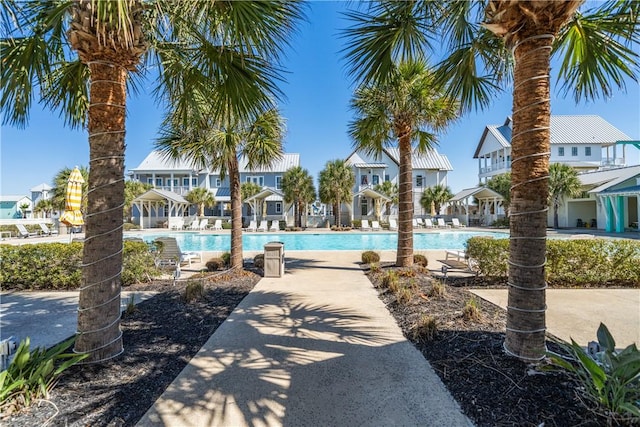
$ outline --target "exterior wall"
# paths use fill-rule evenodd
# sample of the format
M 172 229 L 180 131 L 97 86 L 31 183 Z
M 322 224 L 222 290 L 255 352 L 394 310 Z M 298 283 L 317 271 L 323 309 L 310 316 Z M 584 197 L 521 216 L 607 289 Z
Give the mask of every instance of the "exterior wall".
M 18 204 L 13 201 L 4 201 L 0 203 L 0 219 L 17 219 L 22 218 L 22 216 L 18 208 L 17 209 Z

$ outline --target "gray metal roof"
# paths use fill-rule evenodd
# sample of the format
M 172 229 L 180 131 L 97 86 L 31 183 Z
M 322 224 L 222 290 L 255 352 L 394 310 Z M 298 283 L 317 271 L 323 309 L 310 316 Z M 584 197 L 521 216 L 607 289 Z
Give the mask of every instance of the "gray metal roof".
M 438 153 L 435 149 L 432 149 L 423 154 L 412 153 L 412 167 L 415 169 L 430 169 L 451 171 L 453 168 L 450 162 L 446 156 Z M 399 163 L 399 149 L 395 147 L 390 148 L 385 148 L 386 151 L 393 160 Z
M 250 169 L 247 168 L 247 162 L 245 158 L 240 158 L 240 172 L 243 173 L 271 172 L 285 172 L 291 168 L 295 167 L 300 165 L 300 157 L 299 153 L 284 153 L 282 158 L 273 162 L 271 166 L 269 167 Z
M 387 168 L 388 166 L 387 164 L 383 163 L 353 163 L 353 166 L 359 168 Z
M 590 172 L 578 174 L 578 177 L 584 186 L 597 186 L 588 191 L 590 193 L 599 193 L 632 178 L 640 176 L 640 165 L 628 167 L 604 170 L 602 171 Z
M 54 188 L 49 185 L 45 183 L 42 183 L 34 187 L 29 190 L 31 192 L 39 192 L 52 190 Z
M 30 201 L 30 197 L 29 197 L 25 195 L 0 195 L 0 202 L 16 202 L 24 198 L 28 198 Z
M 452 202 L 461 201 L 471 196 L 475 196 L 479 199 L 496 198 L 503 200 L 503 198 L 500 194 L 486 187 L 473 187 L 475 188 L 464 189 L 457 193 L 450 201 Z
M 229 201 L 231 200 L 230 196 L 231 192 L 229 187 L 218 187 L 216 188 L 211 188 L 210 190 L 214 196 L 217 202 L 218 201 Z
M 198 169 L 194 167 L 193 162 L 183 158 L 175 160 L 168 157 L 160 151 L 154 150 L 149 153 L 145 159 L 141 162 L 139 166 L 131 170 L 132 172 L 163 171 L 171 170 L 176 171 L 197 171 Z
M 625 188 L 615 189 L 609 189 L 601 192 L 600 194 L 613 195 L 640 195 L 640 185 L 635 185 L 637 186 L 623 187 Z

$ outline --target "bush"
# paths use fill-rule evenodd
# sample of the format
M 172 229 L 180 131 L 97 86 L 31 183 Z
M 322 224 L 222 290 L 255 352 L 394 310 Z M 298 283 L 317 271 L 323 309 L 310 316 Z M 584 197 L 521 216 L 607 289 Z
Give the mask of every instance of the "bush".
M 221 258 L 213 258 L 206 262 L 206 267 L 208 271 L 215 271 L 222 270 L 225 266 L 226 265 L 223 259 Z
M 431 287 L 428 293 L 429 298 L 430 297 L 442 297 L 446 294 L 446 289 L 445 285 L 441 282 L 437 280 L 433 280 L 431 283 Z
M 434 317 L 424 314 L 423 314 L 415 325 L 411 329 L 411 338 L 415 341 L 421 342 L 425 342 L 433 340 L 437 334 L 437 321 Z
M 398 288 L 399 279 L 397 275 L 394 271 L 388 271 L 384 276 L 381 283 L 383 288 L 389 288 L 393 291 Z
M 491 224 L 492 227 L 503 228 L 509 228 L 510 226 L 510 221 L 508 217 L 503 217 L 505 218 L 500 218 L 495 221 Z
M 377 263 L 380 261 L 380 255 L 377 253 L 373 251 L 366 251 L 362 253 L 361 258 L 362 262 L 366 264 Z
M 379 264 L 377 263 L 371 263 L 370 266 L 370 272 L 375 274 L 381 272 L 382 270 Z
M 75 341 L 75 337 L 61 343 L 47 350 L 39 347 L 30 352 L 30 340 L 28 336 L 19 346 L 10 364 L 6 370 L 0 373 L 0 408 L 5 415 L 16 411 L 23 407 L 27 407 L 37 398 L 48 398 L 48 394 L 54 386 L 59 375 L 71 366 L 86 358 L 89 355 L 83 354 L 65 353 Z
M 256 268 L 263 269 L 264 267 L 264 254 L 259 254 L 254 257 L 254 267 Z
M 357 229 L 361 228 L 361 220 L 353 220 L 351 226 L 352 228 Z
M 224 265 L 228 268 L 231 264 L 231 256 L 230 252 L 226 252 L 221 255 L 222 261 L 223 259 Z
M 428 263 L 428 259 L 424 255 L 420 254 L 414 254 L 413 259 L 414 264 L 415 264 L 419 265 L 423 267 L 427 267 Z
M 189 303 L 202 299 L 204 295 L 204 284 L 200 281 L 196 281 L 190 280 L 192 281 L 187 282 L 185 289 L 184 296 L 185 301 Z
M 141 226 L 131 223 L 124 222 L 123 227 L 124 231 L 137 230 L 139 230 Z
M 466 255 L 477 261 L 477 266 L 481 274 L 488 277 L 506 277 L 508 270 L 507 259 L 508 261 L 509 239 L 496 239 L 484 237 L 471 237 L 466 244 Z
M 403 287 L 401 287 L 395 291 L 396 301 L 400 304 L 407 304 L 411 301 L 412 297 L 412 293 L 410 288 L 402 286 Z
M 0 259 L 2 259 L 2 269 L 0 269 L 0 279 L 3 289 L 22 290 L 73 290 L 81 287 L 82 275 L 81 267 L 83 243 L 74 242 L 72 243 L 41 243 L 16 246 L 12 245 L 0 245 Z M 154 257 L 146 243 L 134 241 L 124 241 L 122 282 L 123 286 L 139 282 L 148 281 L 159 275 L 154 263 Z
M 478 301 L 475 297 L 473 297 L 466 302 L 463 311 L 463 316 L 464 320 L 469 321 L 476 321 L 480 320 L 480 309 Z

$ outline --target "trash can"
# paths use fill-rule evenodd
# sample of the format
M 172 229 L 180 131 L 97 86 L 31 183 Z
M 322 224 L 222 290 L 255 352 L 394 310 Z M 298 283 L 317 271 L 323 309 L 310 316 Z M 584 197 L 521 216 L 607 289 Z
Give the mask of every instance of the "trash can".
M 284 273 L 284 242 L 271 241 L 264 245 L 264 277 L 282 277 Z

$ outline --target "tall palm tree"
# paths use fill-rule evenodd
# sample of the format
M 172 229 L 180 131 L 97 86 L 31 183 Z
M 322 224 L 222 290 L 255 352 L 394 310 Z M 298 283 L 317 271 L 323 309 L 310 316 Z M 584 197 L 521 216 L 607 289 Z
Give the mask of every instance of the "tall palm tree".
M 299 166 L 296 166 L 289 169 L 284 173 L 281 184 L 284 195 L 284 199 L 286 203 L 293 203 L 294 207 L 294 225 L 297 227 L 302 227 L 302 214 L 306 206 L 314 200 L 316 195 L 312 177 L 307 170 Z
M 382 183 L 374 186 L 374 190 L 388 197 L 390 200 L 386 203 L 386 207 L 387 215 L 390 215 L 392 206 L 397 205 L 399 200 L 398 195 L 399 193 L 397 184 L 390 181 L 385 181 Z
M 198 208 L 198 216 L 203 217 L 204 213 L 205 207 L 213 207 L 215 204 L 215 198 L 213 194 L 207 189 L 202 187 L 198 187 L 191 190 L 185 197 L 186 200 L 191 203 L 196 205 Z
M 384 147 L 397 145 L 399 149 L 399 203 L 397 256 L 396 265 L 405 267 L 413 265 L 413 229 L 412 225 L 413 213 L 412 166 L 412 152 L 423 153 L 432 148 L 436 141 L 436 132 L 441 131 L 457 117 L 458 105 L 455 100 L 440 93 L 434 85 L 434 75 L 424 62 L 416 61 L 400 62 L 392 71 L 388 80 L 378 83 L 364 84 L 357 89 L 351 102 L 351 106 L 355 113 L 355 119 L 349 124 L 349 132 L 355 148 L 377 156 L 381 154 Z
M 511 175 L 510 171 L 505 173 L 496 175 L 490 178 L 486 183 L 486 187 L 496 192 L 502 196 L 504 200 L 503 202 L 503 206 L 505 210 L 505 214 L 508 216 L 511 197 Z
M 78 330 L 74 351 L 90 354 L 86 361 L 95 362 L 115 357 L 124 350 L 119 327 L 122 254 L 126 96 L 145 73 L 135 73 L 140 66 L 150 66 L 159 73 L 155 93 L 164 104 L 181 110 L 193 100 L 192 91 L 216 87 L 211 91 L 216 117 L 223 112 L 238 117 L 245 117 L 270 104 L 281 93 L 274 82 L 282 77 L 277 61 L 293 25 L 302 15 L 299 2 L 195 2 L 188 0 L 159 0 L 152 2 L 137 0 L 75 0 L 67 2 L 44 0 L 35 2 L 3 2 L 3 16 L 12 17 L 4 23 L 0 45 L 2 94 L 0 102 L 4 122 L 19 126 L 26 125 L 32 101 L 36 99 L 62 115 L 66 123 L 73 127 L 86 127 L 89 136 L 90 158 L 83 267 L 83 284 L 79 299 Z
M 363 81 L 385 81 L 391 77 L 394 59 L 420 57 L 433 53 L 432 38 L 440 29 L 444 35 L 445 56 L 438 66 L 438 83 L 447 84 L 446 92 L 461 99 L 463 110 L 487 107 L 496 91 L 513 76 L 513 98 L 512 175 L 509 268 L 509 296 L 505 348 L 511 354 L 523 360 L 541 360 L 545 351 L 545 294 L 544 265 L 546 245 L 546 215 L 547 211 L 550 103 L 549 76 L 551 54 L 562 55 L 558 73 L 564 94 L 573 93 L 576 101 L 610 97 L 616 89 L 625 90 L 627 78 L 637 81 L 639 70 L 639 29 L 640 2 L 629 0 L 598 2 L 596 7 L 580 12 L 581 0 L 556 1 L 496 0 L 469 2 L 447 0 L 440 2 L 419 1 L 375 3 L 368 12 L 353 12 L 348 15 L 355 24 L 344 33 L 350 39 L 346 52 L 353 76 Z
M 230 182 L 231 213 L 231 268 L 242 268 L 243 263 L 242 240 L 242 199 L 240 176 L 240 159 L 247 161 L 247 168 L 251 170 L 269 166 L 283 156 L 282 142 L 285 132 L 284 121 L 277 109 L 271 108 L 256 115 L 250 120 L 233 120 L 223 123 L 213 120 L 211 115 L 205 115 L 188 120 L 186 125 L 181 125 L 175 116 L 168 118 L 156 146 L 170 158 L 189 158 L 196 167 L 218 170 L 223 180 L 228 174 Z M 202 94 L 199 102 L 207 102 L 207 98 Z
M 351 203 L 353 199 L 353 188 L 355 184 L 355 175 L 353 170 L 343 159 L 337 159 L 332 161 L 327 162 L 324 169 L 319 173 L 319 196 L 321 203 L 332 204 L 335 220 L 335 226 L 342 226 L 341 219 L 341 203 Z
M 553 214 L 554 228 L 558 229 L 558 210 L 565 197 L 575 197 L 581 194 L 582 185 L 578 177 L 577 171 L 569 165 L 560 163 L 555 163 L 550 165 L 549 170 L 549 203 L 553 208 Z
M 441 205 L 449 201 L 453 197 L 453 193 L 451 192 L 450 188 L 442 185 L 434 185 L 436 186 L 431 186 L 425 189 L 421 196 L 420 203 L 423 209 L 427 211 L 431 209 L 432 202 L 435 207 L 435 210 L 438 215 L 440 214 Z

